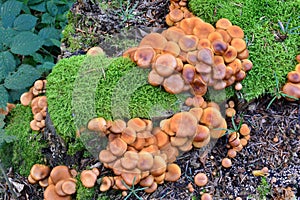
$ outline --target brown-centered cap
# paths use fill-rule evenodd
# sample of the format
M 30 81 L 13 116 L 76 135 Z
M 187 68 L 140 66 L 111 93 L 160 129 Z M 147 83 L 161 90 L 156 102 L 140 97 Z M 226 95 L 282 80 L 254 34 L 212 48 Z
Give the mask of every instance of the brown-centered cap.
M 207 128 L 214 128 L 219 126 L 222 122 L 223 118 L 220 112 L 217 108 L 213 107 L 208 107 L 204 109 L 203 112 L 200 122 L 205 125 L 209 127 Z
M 42 164 L 34 164 L 31 169 L 30 171 L 30 175 L 35 181 L 39 181 L 43 179 L 44 179 L 49 176 L 51 169 L 50 171 L 50 167 L 47 166 Z
M 152 154 L 148 152 L 143 151 L 138 153 L 139 158 L 138 160 L 137 167 L 142 171 L 146 171 L 151 169 L 153 165 L 153 156 Z
M 207 85 L 202 78 L 202 76 L 200 76 L 196 75 L 194 80 L 192 84 L 192 93 L 199 96 L 204 96 L 202 95 L 206 94 L 207 90 Z
M 237 153 L 235 150 L 231 149 L 229 149 L 227 153 L 228 157 L 232 158 L 236 157 Z
M 180 38 L 185 35 L 184 31 L 181 29 L 177 27 L 171 27 L 164 33 L 166 34 L 164 34 L 168 41 L 172 41 L 177 43 Z
M 161 130 L 158 131 L 156 131 L 152 134 L 156 137 L 157 143 L 158 148 L 161 148 L 170 142 L 169 137 L 170 136 L 163 131 Z
M 225 30 L 229 33 L 228 34 L 233 38 L 239 38 L 243 39 L 244 37 L 244 31 L 238 26 L 234 25 L 229 27 Z
M 158 176 L 164 173 L 165 172 L 167 167 L 166 162 L 161 156 L 157 155 L 158 156 L 154 156 L 152 169 L 150 171 L 153 176 Z
M 250 50 L 246 49 L 241 52 L 237 54 L 237 58 L 241 59 L 239 60 L 247 59 L 249 56 L 249 51 Z
M 226 63 L 230 63 L 236 59 L 237 55 L 237 50 L 232 46 L 228 46 L 228 47 L 224 54 L 223 55 L 224 60 Z
M 222 160 L 222 166 L 225 168 L 230 168 L 232 165 L 232 163 L 230 159 L 229 158 L 225 158 L 223 159 Z
M 130 145 L 131 146 L 135 148 L 135 149 L 139 151 L 140 150 L 144 148 L 146 141 L 145 143 L 145 138 L 144 138 L 142 133 L 138 132 L 140 133 L 137 133 L 137 136 L 135 142 Z
M 238 38 L 233 38 L 231 41 L 231 46 L 232 46 L 236 49 L 238 53 L 240 53 L 245 50 L 247 46 L 246 47 L 246 43 L 244 39 Z
M 194 181 L 196 185 L 201 187 L 206 185 L 208 182 L 208 178 L 205 173 L 199 173 L 194 177 Z
M 114 155 L 113 155 L 111 151 L 104 149 L 105 150 L 101 150 L 99 154 L 99 160 L 103 163 L 110 163 L 116 160 L 118 158 Z
M 197 49 L 199 50 L 203 48 L 210 48 L 211 47 L 211 43 L 209 39 L 205 38 L 201 39 L 198 41 L 198 43 Z
M 151 33 L 147 35 L 141 40 L 139 46 L 148 46 L 148 45 L 152 47 L 156 52 L 161 52 L 159 51 L 163 50 L 167 42 L 167 39 L 160 34 L 158 33 Z
M 113 141 L 109 142 L 109 148 L 112 153 L 113 154 L 118 157 L 123 155 L 126 152 L 127 148 L 127 143 L 123 140 L 120 138 L 115 138 Z
M 239 59 L 235 59 L 227 65 L 227 67 L 231 67 L 233 70 L 233 74 L 235 74 L 241 70 L 242 68 L 242 64 L 240 60 Z
M 170 20 L 174 22 L 178 22 L 183 19 L 184 15 L 183 11 L 178 8 L 174 8 L 176 9 L 171 10 L 169 14 L 170 18 Z
M 75 193 L 76 191 L 76 182 L 75 182 L 71 180 L 65 180 L 62 185 L 61 187 L 63 192 L 68 195 L 71 195 Z
M 194 29 L 193 30 L 193 34 L 197 36 L 199 39 L 208 38 L 208 35 L 213 32 L 215 31 L 215 29 L 212 25 L 208 23 L 203 22 L 201 23 L 196 24 Z
M 174 94 L 178 94 L 182 92 L 185 84 L 183 79 L 181 75 L 179 74 L 173 74 L 165 79 L 163 83 L 164 89 L 169 93 Z
M 288 73 L 287 78 L 290 82 L 295 83 L 300 83 L 300 72 L 294 71 L 292 71 Z
M 230 43 L 231 39 L 232 39 L 229 34 L 228 34 L 226 30 L 222 29 L 218 29 L 217 27 L 216 32 L 217 32 L 221 34 L 224 42 L 229 43 Z
M 121 161 L 121 165 L 124 169 L 128 170 L 132 170 L 132 169 L 136 168 L 139 158 L 139 156 L 137 152 L 132 151 L 128 151 L 126 152 L 125 152 L 123 156 L 120 160 Z
M 174 132 L 176 132 L 176 136 L 179 137 L 192 137 L 196 134 L 197 128 L 197 120 L 191 113 L 187 112 L 179 112 L 181 113 L 176 113 L 176 114 L 172 116 L 170 123 L 170 129 Z
M 154 65 L 153 63 L 153 67 L 159 75 L 163 77 L 167 77 L 171 75 L 175 70 L 177 66 L 177 61 L 175 57 L 171 54 L 160 54 L 156 59 Z
M 59 165 L 61 166 L 57 166 L 52 169 L 50 173 L 51 181 L 52 179 L 53 184 L 56 184 L 58 181 L 67 179 L 72 178 L 72 174 L 71 176 L 70 171 L 68 167 L 63 165 Z
M 227 49 L 228 48 L 228 44 L 222 40 L 215 40 L 211 43 L 213 44 L 211 45 L 213 50 L 216 55 L 223 55 Z
M 147 177 L 141 180 L 139 184 L 143 187 L 149 187 L 153 184 L 154 180 L 154 177 L 152 175 L 148 175 Z
M 223 63 L 215 65 L 212 68 L 213 73 L 212 78 L 214 79 L 221 80 L 225 78 L 226 72 L 226 65 Z
M 45 189 L 44 194 L 44 199 L 47 200 L 71 200 L 71 196 L 59 196 L 56 191 L 55 186 L 56 185 L 50 185 Z
M 219 19 L 216 23 L 216 28 L 220 29 L 224 29 L 225 30 L 231 26 L 232 26 L 232 24 L 229 19 L 225 18 L 223 18 Z
M 226 79 L 230 79 L 233 75 L 233 69 L 230 67 L 226 66 L 225 80 Z
M 190 84 L 191 83 L 194 81 L 195 73 L 196 75 L 195 67 L 193 65 L 189 64 L 185 64 L 183 68 L 182 73 L 183 78 L 185 81 L 185 82 Z
M 251 61 L 247 59 L 243 59 L 242 62 L 242 69 L 246 72 L 252 69 L 253 65 Z
M 239 82 L 243 80 L 246 76 L 246 75 L 245 71 L 241 70 L 235 74 L 236 80 L 237 81 Z
M 137 136 L 136 135 L 136 131 L 131 127 L 126 127 L 121 134 L 121 139 L 128 144 L 131 144 L 135 142 Z
M 126 123 L 125 121 L 120 119 L 118 119 L 114 120 L 111 124 L 111 126 L 109 130 L 113 132 L 114 133 L 121 133 L 126 127 Z
M 168 41 L 166 44 L 166 45 L 163 50 L 162 53 L 168 53 L 174 55 L 176 58 L 180 53 L 180 48 L 176 42 L 172 41 Z
M 188 63 L 192 65 L 196 65 L 198 63 L 197 54 L 198 56 L 198 51 L 189 51 L 187 54 L 186 59 Z
M 154 50 L 151 46 L 139 46 L 136 50 L 133 57 L 135 62 L 136 62 L 139 67 L 144 68 L 149 68 L 151 66 L 153 59 L 154 58 L 156 54 Z
M 180 178 L 181 174 L 181 169 L 177 164 L 173 163 L 167 165 L 167 169 L 165 175 L 165 181 L 175 182 L 176 181 Z
M 158 86 L 162 84 L 164 80 L 164 77 L 160 76 L 153 68 L 148 75 L 148 80 L 149 84 L 151 84 L 153 86 Z
M 90 188 L 94 187 L 95 184 L 97 179 L 97 175 L 91 170 L 83 170 L 80 175 L 80 179 L 84 187 Z
M 249 135 L 251 131 L 248 125 L 246 124 L 242 124 L 240 128 L 239 133 L 244 136 Z
M 186 52 L 196 50 L 197 48 L 198 42 L 198 38 L 196 36 L 192 35 L 184 35 L 186 36 L 182 36 L 179 40 L 178 43 L 181 50 Z
M 208 40 L 210 40 L 212 42 L 216 40 L 223 40 L 223 38 L 221 34 L 221 33 L 214 31 L 216 32 L 211 32 L 208 36 Z
M 197 142 L 201 142 L 207 139 L 210 135 L 210 133 L 209 128 L 203 125 L 198 125 L 197 128 L 197 132 L 193 140 L 193 141 Z
M 213 57 L 214 55 L 211 49 L 209 48 L 203 48 L 199 50 L 198 53 L 198 60 L 205 63 L 209 65 L 212 65 L 213 63 Z

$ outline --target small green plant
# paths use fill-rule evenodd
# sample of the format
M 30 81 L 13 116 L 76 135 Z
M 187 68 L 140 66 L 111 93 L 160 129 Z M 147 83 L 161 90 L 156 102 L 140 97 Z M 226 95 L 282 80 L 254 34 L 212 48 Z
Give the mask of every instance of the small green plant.
M 32 85 L 36 79 L 49 72 L 54 65 L 56 57 L 60 52 L 60 45 L 61 31 L 67 23 L 66 14 L 73 2 L 62 0 L 29 0 L 25 1 L 11 0 L 1 0 L 0 3 L 0 86 L 0 108 L 4 108 L 7 102 L 13 102 L 19 99 L 20 95 Z
M 264 200 L 268 199 L 267 198 L 267 195 L 269 195 L 271 191 L 271 187 L 268 182 L 267 183 L 266 177 L 262 177 L 261 182 L 257 189 L 259 197 L 259 199 Z
M 142 198 L 139 196 L 138 196 L 137 192 L 140 191 L 147 189 L 148 187 L 139 188 L 135 188 L 134 182 L 135 184 L 136 177 L 133 178 L 132 186 L 130 188 L 122 179 L 121 181 L 124 186 L 128 189 L 129 193 L 127 195 L 124 199 L 125 200 L 129 199 L 132 195 L 136 197 L 139 200 L 143 200 L 143 198 Z
M 134 18 L 136 14 L 135 12 L 134 14 L 134 11 L 136 8 L 138 4 L 138 2 L 136 2 L 133 6 L 132 3 L 131 4 L 130 0 L 126 0 L 128 1 L 124 3 L 124 1 L 123 0 L 119 0 L 119 7 L 121 10 L 121 12 L 117 14 L 121 17 L 122 21 L 122 23 L 123 23 Z
M 291 16 L 288 20 L 288 22 L 287 22 L 285 27 L 282 22 L 278 20 L 278 24 L 282 32 L 287 35 L 290 34 L 300 34 L 300 30 L 299 32 L 300 27 L 300 26 L 299 26 L 292 28 L 288 27 L 290 26 L 290 23 L 292 19 Z M 300 16 L 298 16 L 298 19 L 300 19 Z
M 273 94 L 274 94 L 274 96 L 269 103 L 267 107 L 267 109 L 269 109 L 273 102 L 277 99 L 279 99 L 283 97 L 286 98 L 286 97 L 289 98 L 296 100 L 297 100 L 299 99 L 293 96 L 288 95 L 284 93 L 283 92 L 280 88 L 279 86 L 279 82 L 276 74 L 274 71 L 275 82 L 276 80 L 276 85 L 275 90 Z
M 5 119 L 5 115 L 0 114 L 0 149 L 2 145 L 6 143 L 10 143 L 14 141 L 16 139 L 15 136 L 6 135 L 5 132 L 4 128 L 5 124 L 4 119 Z

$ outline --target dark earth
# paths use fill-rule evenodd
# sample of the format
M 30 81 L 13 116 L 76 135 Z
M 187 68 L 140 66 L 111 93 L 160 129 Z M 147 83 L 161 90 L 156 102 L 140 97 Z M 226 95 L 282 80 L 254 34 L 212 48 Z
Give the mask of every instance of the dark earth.
M 138 195 L 144 199 L 190 199 L 194 196 L 196 200 L 204 191 L 213 194 L 215 199 L 234 199 L 238 197 L 245 199 L 261 199 L 258 187 L 262 188 L 261 177 L 254 176 L 251 171 L 268 166 L 269 173 L 266 177 L 270 191 L 266 196 L 267 199 L 281 200 L 300 199 L 300 116 L 300 102 L 290 102 L 283 99 L 276 99 L 269 109 L 266 109 L 273 96 L 264 96 L 247 103 L 235 97 L 237 113 L 235 120 L 237 125 L 241 119 L 251 127 L 251 138 L 247 146 L 233 159 L 233 166 L 227 170 L 221 166 L 221 160 L 226 157 L 227 149 L 227 138 L 223 137 L 205 149 L 194 149 L 178 158 L 176 162 L 181 168 L 183 174 L 177 182 L 167 182 L 159 186 L 156 192 L 149 194 L 140 191 Z M 132 18 L 128 17 L 125 21 L 121 23 L 122 17 L 118 9 L 108 9 L 104 12 L 101 8 L 90 0 L 75 3 L 71 11 L 75 15 L 80 16 L 76 24 L 78 35 L 83 27 L 87 27 L 92 21 L 95 28 L 89 33 L 98 38 L 96 45 L 105 42 L 103 35 L 118 33 L 130 27 L 144 28 L 150 27 L 168 28 L 163 19 L 168 12 L 169 1 L 163 0 L 141 0 L 131 4 L 135 8 L 131 11 L 137 14 Z M 97 159 L 83 157 L 82 151 L 71 157 L 66 154 L 66 148 L 62 140 L 56 134 L 48 114 L 47 119 L 47 127 L 44 134 L 44 139 L 48 141 L 50 147 L 43 150 L 48 163 L 51 167 L 63 163 L 69 166 L 77 165 L 79 171 L 92 166 L 99 167 L 102 171 L 100 176 L 112 175 L 111 171 L 104 168 Z M 8 185 L 7 182 L 0 182 L 0 188 L 6 192 L 0 196 L 4 199 L 14 199 L 10 188 L 14 187 L 19 199 L 43 199 L 43 189 L 35 185 L 31 185 L 27 182 L 27 178 L 14 173 L 11 168 L 7 173 L 9 180 L 12 184 Z M 209 181 L 205 187 L 198 187 L 193 182 L 193 177 L 200 172 L 207 174 Z M 87 46 L 75 52 L 69 52 L 63 49 L 61 56 L 66 57 L 73 55 L 85 53 Z M 109 199 L 123 199 L 120 191 L 111 190 L 107 192 Z M 189 183 L 193 184 L 195 191 L 191 194 L 186 187 Z M 228 127 L 232 127 L 231 119 L 227 119 Z M 134 199 L 132 195 L 129 199 Z

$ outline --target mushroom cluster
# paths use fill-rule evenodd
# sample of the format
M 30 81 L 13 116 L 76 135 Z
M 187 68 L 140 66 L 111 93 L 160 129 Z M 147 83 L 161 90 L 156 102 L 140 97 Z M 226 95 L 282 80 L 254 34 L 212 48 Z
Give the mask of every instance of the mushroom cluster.
M 22 105 L 26 106 L 30 105 L 32 109 L 32 112 L 34 116 L 34 119 L 30 122 L 30 126 L 32 130 L 37 131 L 43 130 L 45 126 L 45 121 L 47 106 L 47 100 L 46 96 L 42 96 L 40 95 L 45 94 L 46 90 L 46 85 L 47 81 L 45 80 L 37 80 L 31 88 L 30 88 L 29 92 L 26 92 L 21 95 L 20 100 Z
M 290 101 L 295 101 L 296 99 L 300 99 L 300 54 L 296 56 L 296 61 L 297 59 L 298 63 L 295 68 L 295 70 L 288 73 L 287 77 L 288 81 L 287 82 L 283 87 L 282 89 L 283 93 L 284 93 L 290 96 L 295 98 L 286 98 Z
M 249 54 L 246 43 L 243 39 L 245 34 L 242 29 L 238 26 L 233 25 L 228 19 L 223 18 L 217 21 L 216 28 L 197 17 L 192 17 L 181 20 L 176 26 L 169 28 L 161 33 L 151 33 L 145 36 L 141 41 L 138 47 L 131 48 L 124 52 L 123 56 L 131 58 L 140 68 L 151 68 L 148 78 L 148 82 L 154 86 L 162 85 L 168 93 L 177 94 L 189 90 L 195 95 L 203 96 L 206 92 L 208 86 L 212 87 L 216 90 L 221 90 L 237 82 L 236 89 L 238 90 L 242 89 L 241 81 L 246 77 L 246 72 L 252 69 L 252 63 L 248 58 Z
M 48 166 L 40 164 L 36 164 L 32 166 L 28 180 L 31 184 L 39 183 L 40 185 L 41 186 L 46 188 L 44 192 L 44 199 L 47 200 L 69 200 L 71 199 L 71 195 L 75 193 L 76 191 L 76 186 L 77 180 L 76 180 L 67 166 L 58 166 L 54 167 L 51 171 Z
M 169 14 L 166 15 L 166 22 L 168 26 L 174 26 L 183 19 L 193 17 L 195 16 L 188 10 L 187 5 L 187 0 L 170 0 L 170 4 L 169 9 L 170 10 Z

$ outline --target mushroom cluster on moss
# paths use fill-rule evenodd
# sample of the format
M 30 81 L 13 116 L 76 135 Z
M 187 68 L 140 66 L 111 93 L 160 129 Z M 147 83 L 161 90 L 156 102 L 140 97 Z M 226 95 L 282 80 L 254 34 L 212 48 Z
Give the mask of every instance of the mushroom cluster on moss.
M 38 131 L 42 130 L 45 126 L 45 121 L 47 106 L 48 106 L 47 101 L 47 97 L 42 95 L 44 95 L 46 91 L 46 85 L 47 81 L 45 80 L 37 80 L 28 92 L 23 93 L 20 98 L 21 104 L 25 106 L 30 106 L 32 110 L 33 116 L 34 114 L 34 119 L 30 122 L 30 126 L 32 130 Z
M 186 18 L 194 17 L 194 15 L 188 10 L 187 5 L 187 0 L 170 0 L 170 4 L 169 9 L 170 10 L 169 14 L 166 15 L 166 22 L 168 26 L 175 26 L 182 20 Z
M 237 84 L 235 88 L 238 90 L 242 89 L 241 81 L 246 77 L 246 72 L 252 69 L 252 62 L 248 59 L 249 53 L 244 37 L 244 31 L 238 26 L 234 25 L 227 19 L 223 18 L 218 20 L 215 27 L 208 23 L 197 17 L 190 17 L 182 20 L 175 26 L 169 28 L 161 33 L 150 33 L 143 38 L 138 46 L 127 50 L 123 55 L 131 58 L 140 68 L 151 68 L 148 78 L 148 82 L 154 86 L 162 85 L 166 91 L 173 94 L 177 94 L 188 90 L 195 95 L 199 95 L 203 96 L 206 92 L 208 86 L 212 87 L 216 90 L 221 90 L 235 83 Z
M 71 195 L 75 193 L 76 191 L 76 185 L 77 181 L 72 174 L 70 170 L 67 166 L 62 166 L 64 165 L 54 167 L 52 170 L 48 166 L 40 164 L 34 164 L 31 169 L 30 174 L 28 177 L 28 182 L 32 184 L 39 183 L 39 185 L 45 188 L 46 188 L 44 192 L 44 199 L 47 200 L 71 200 Z
M 296 56 L 296 59 L 298 63 L 295 67 L 295 70 L 288 73 L 287 78 L 288 81 L 287 82 L 283 87 L 282 89 L 283 93 L 284 93 L 289 96 L 289 97 L 285 98 L 290 101 L 295 101 L 296 99 L 300 99 L 300 54 Z M 288 98 L 290 97 L 294 97 L 292 98 Z

